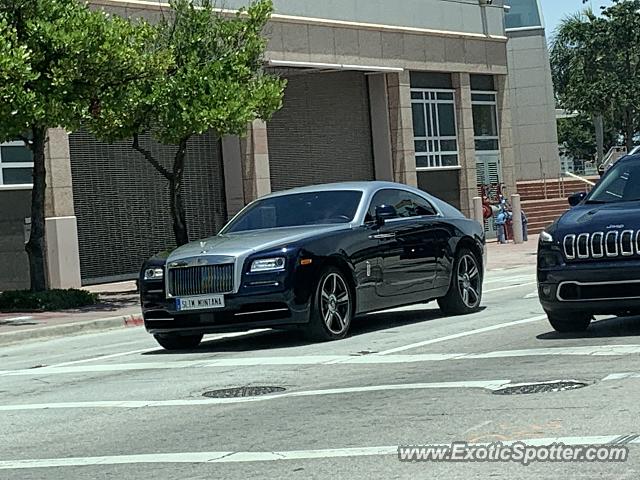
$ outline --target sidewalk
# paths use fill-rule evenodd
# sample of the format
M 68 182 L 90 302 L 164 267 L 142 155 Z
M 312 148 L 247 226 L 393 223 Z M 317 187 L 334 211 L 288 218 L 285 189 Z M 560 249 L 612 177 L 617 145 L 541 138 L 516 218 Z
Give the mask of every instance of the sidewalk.
M 100 303 L 96 305 L 79 309 L 55 312 L 19 313 L 0 313 L 0 345 L 2 345 L 40 338 L 55 337 L 70 335 L 82 332 L 97 331 L 120 327 L 141 326 L 143 322 L 135 282 L 132 281 L 86 287 L 84 288 L 89 291 L 100 294 Z
M 89 291 L 100 294 L 100 304 L 80 309 L 55 312 L 27 313 L 0 313 L 0 346 L 34 339 L 64 336 L 93 331 L 98 331 L 116 328 L 140 326 L 143 324 L 135 282 L 130 281 L 84 287 Z M 528 243 L 520 245 L 509 244 L 501 245 L 496 242 L 489 242 L 487 246 L 488 254 L 487 270 L 499 270 L 535 264 L 538 236 L 530 236 Z
M 498 270 L 512 268 L 525 265 L 531 265 L 535 266 L 536 262 L 537 247 L 539 235 L 530 235 L 528 242 L 518 245 L 512 243 L 504 244 L 500 244 L 496 241 L 486 243 L 487 247 L 488 261 L 487 270 Z

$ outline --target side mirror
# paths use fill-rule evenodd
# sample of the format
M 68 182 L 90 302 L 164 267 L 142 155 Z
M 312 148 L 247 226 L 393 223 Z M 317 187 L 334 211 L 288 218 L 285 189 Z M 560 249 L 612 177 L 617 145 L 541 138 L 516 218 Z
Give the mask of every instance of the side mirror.
M 569 205 L 573 207 L 576 206 L 582 202 L 587 195 L 587 193 L 585 192 L 576 192 L 578 193 L 574 193 L 568 197 L 568 201 Z
M 398 214 L 394 206 L 388 205 L 381 205 L 376 207 L 375 212 L 375 221 L 378 226 L 383 226 L 387 220 L 394 219 L 392 218 L 397 218 Z

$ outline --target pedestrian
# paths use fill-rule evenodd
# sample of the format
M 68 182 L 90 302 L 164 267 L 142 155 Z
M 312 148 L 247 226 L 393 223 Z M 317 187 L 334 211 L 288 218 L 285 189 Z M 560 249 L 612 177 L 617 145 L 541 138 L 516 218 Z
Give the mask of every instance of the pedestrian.
M 528 241 L 528 219 L 524 211 L 525 210 L 521 210 L 521 214 L 523 233 L 523 241 L 526 242 Z
M 507 244 L 506 237 L 506 224 L 508 220 L 508 215 L 505 209 L 501 205 L 501 207 L 496 216 L 495 222 L 497 230 L 498 242 L 501 244 Z

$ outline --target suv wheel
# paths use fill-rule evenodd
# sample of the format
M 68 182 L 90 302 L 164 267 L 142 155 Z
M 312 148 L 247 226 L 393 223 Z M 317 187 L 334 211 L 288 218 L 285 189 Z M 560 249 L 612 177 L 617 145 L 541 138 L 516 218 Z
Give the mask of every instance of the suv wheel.
M 574 333 L 586 331 L 590 324 L 592 319 L 592 314 L 588 313 L 575 312 L 557 313 L 546 312 L 549 322 L 554 329 L 555 330 L 560 333 Z

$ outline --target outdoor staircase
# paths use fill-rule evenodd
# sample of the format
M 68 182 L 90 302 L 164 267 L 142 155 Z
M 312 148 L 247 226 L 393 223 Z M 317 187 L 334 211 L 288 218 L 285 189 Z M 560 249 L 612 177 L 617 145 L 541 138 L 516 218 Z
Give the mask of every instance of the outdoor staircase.
M 579 180 L 565 178 L 563 182 L 557 179 L 544 182 L 543 180 L 518 182 L 517 187 L 518 192 L 521 196 L 522 207 L 528 218 L 528 234 L 538 234 L 570 208 L 567 198 L 570 194 L 577 192 L 588 191 L 591 187 L 587 184 Z M 593 182 L 597 181 L 599 177 L 588 177 L 587 179 Z

